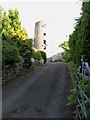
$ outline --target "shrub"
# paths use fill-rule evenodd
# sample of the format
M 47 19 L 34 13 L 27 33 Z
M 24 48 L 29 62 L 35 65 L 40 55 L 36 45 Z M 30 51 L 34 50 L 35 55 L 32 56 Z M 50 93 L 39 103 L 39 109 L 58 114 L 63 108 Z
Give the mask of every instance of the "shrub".
M 44 62 L 45 64 L 47 60 L 46 53 L 44 51 L 38 51 L 41 53 L 43 60 L 44 58 Z
M 36 60 L 41 60 L 42 58 L 42 56 L 40 52 L 38 50 L 37 52 L 33 51 L 33 53 L 32 57 Z
M 31 65 L 31 60 L 32 52 L 32 48 L 31 39 L 27 39 L 29 40 L 18 40 L 18 46 L 20 54 L 22 57 L 24 61 L 23 66 L 26 67 L 30 67 Z
M 20 56 L 18 48 L 16 46 L 12 45 L 8 42 L 7 41 L 3 41 L 2 44 L 2 61 L 3 67 L 6 66 L 12 67 L 13 66 L 17 65 L 19 63 L 20 65 L 23 61 L 22 57 Z

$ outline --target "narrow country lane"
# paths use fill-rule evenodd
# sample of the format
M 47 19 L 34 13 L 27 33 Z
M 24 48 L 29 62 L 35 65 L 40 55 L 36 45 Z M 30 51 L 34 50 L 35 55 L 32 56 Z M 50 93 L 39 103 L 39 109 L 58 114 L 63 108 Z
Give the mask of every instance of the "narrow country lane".
M 3 118 L 71 118 L 72 116 L 72 112 L 71 108 L 67 105 L 67 97 L 70 93 L 71 82 L 71 78 L 69 72 L 68 65 L 63 63 L 47 63 L 47 64 L 43 66 L 36 69 L 37 70 L 32 71 L 29 73 L 24 77 L 19 80 L 18 79 L 13 81 L 9 84 L 8 84 L 6 88 L 3 88 L 3 107 L 2 105 L 3 113 Z

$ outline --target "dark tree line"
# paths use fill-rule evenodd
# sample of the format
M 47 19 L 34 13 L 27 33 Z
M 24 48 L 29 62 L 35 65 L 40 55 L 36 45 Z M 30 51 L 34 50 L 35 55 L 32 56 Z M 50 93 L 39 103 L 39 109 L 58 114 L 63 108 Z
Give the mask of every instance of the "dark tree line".
M 67 103 L 76 107 L 77 101 L 76 99 L 78 95 L 79 95 L 76 87 L 77 79 L 76 74 L 77 68 L 81 63 L 81 59 L 83 56 L 83 61 L 86 62 L 88 62 L 90 66 L 90 2 L 83 2 L 82 5 L 82 12 L 80 18 L 76 19 L 76 22 L 73 33 L 69 36 L 69 41 L 63 41 L 65 42 L 60 45 L 60 47 L 62 47 L 65 51 L 65 53 L 63 57 L 64 57 L 65 61 L 65 62 L 69 62 L 70 68 L 71 68 L 71 72 L 73 77 L 72 78 L 72 83 L 71 94 L 68 98 L 69 103 Z M 79 85 L 80 83 L 80 85 L 82 89 L 88 97 L 89 99 L 90 95 L 90 83 L 87 81 L 83 81 L 83 79 L 81 79 Z M 88 119 L 90 118 L 90 104 L 88 104 L 87 103 L 86 108 Z M 83 116 L 82 114 L 82 110 L 80 108 L 80 115 Z
M 82 54 L 83 56 L 84 61 L 87 61 L 90 65 L 90 2 L 83 2 L 82 5 L 82 10 L 81 17 L 75 20 L 77 21 L 76 24 L 75 29 L 71 35 L 70 35 L 69 39 L 69 43 L 71 58 L 72 59 L 74 63 L 79 65 L 80 63 L 81 58 Z
M 77 65 L 78 67 L 81 63 L 81 59 L 83 56 L 83 61 L 88 62 L 90 66 L 90 2 L 83 2 L 82 5 L 82 10 L 81 17 L 78 19 L 75 20 L 77 21 L 76 24 L 75 28 L 72 34 L 70 35 L 69 42 L 70 52 L 69 50 L 70 54 L 70 57 L 74 64 L 72 64 L 72 68 L 73 78 L 74 79 L 73 82 L 75 85 L 74 85 L 72 90 L 71 91 L 71 95 L 69 96 L 69 100 L 72 105 L 74 102 L 75 107 L 77 102 L 76 99 L 76 98 L 78 94 L 76 87 L 76 82 L 77 78 L 76 75 Z M 83 81 L 81 78 L 80 82 L 80 86 L 82 86 L 82 90 L 83 88 L 85 92 L 89 99 L 90 95 L 90 83 L 87 81 Z M 86 108 L 88 119 L 90 118 L 90 104 L 87 104 Z M 83 117 L 82 113 L 82 110 L 80 110 L 81 117 L 82 115 Z

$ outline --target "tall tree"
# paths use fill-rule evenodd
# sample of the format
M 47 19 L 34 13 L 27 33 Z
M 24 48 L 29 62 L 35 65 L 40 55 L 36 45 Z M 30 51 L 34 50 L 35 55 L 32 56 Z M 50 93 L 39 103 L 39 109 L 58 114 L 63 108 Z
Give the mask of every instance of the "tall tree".
M 81 21 L 82 25 L 83 39 L 83 55 L 85 60 L 88 61 L 89 65 L 90 63 L 90 1 L 88 2 L 83 2 L 82 9 L 83 13 L 82 14 Z
M 8 12 L 8 17 L 9 17 L 11 21 L 11 25 L 13 29 L 14 27 L 14 31 L 15 30 L 21 29 L 21 24 L 19 16 L 19 14 L 18 10 L 14 10 L 10 9 Z
M 28 38 L 28 35 L 25 29 L 26 28 L 22 28 L 19 16 L 19 12 L 17 10 L 13 10 L 11 8 L 8 12 L 8 14 L 5 12 L 3 12 L 2 23 L 2 34 L 3 50 L 3 66 L 9 64 L 11 66 L 10 62 L 11 62 L 14 61 L 12 62 L 16 64 L 21 63 L 19 64 L 24 63 L 24 65 L 31 65 L 31 60 L 32 50 L 32 46 L 31 39 Z M 6 47 L 7 45 L 7 49 Z M 8 60 L 9 62 L 7 62 Z
M 7 12 L 4 12 L 2 18 L 2 39 L 7 40 L 5 39 L 10 39 L 10 35 L 11 25 L 10 26 L 11 22 L 11 21 L 6 13 Z
M 80 61 L 82 54 L 85 62 L 86 60 L 90 65 L 90 2 L 83 2 L 82 5 L 82 13 L 80 18 L 78 20 L 77 18 L 77 22 L 75 28 L 75 29 L 71 35 L 70 34 L 69 41 L 69 45 L 70 49 L 71 57 L 74 62 L 75 63 L 80 64 Z

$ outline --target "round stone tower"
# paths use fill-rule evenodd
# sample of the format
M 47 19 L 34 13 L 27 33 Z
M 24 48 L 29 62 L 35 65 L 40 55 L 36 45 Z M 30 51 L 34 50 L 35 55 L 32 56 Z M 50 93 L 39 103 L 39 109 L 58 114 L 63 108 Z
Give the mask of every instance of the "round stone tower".
M 35 28 L 34 41 L 34 47 L 39 51 L 46 51 L 46 46 L 47 46 L 46 42 L 47 44 L 46 39 L 46 21 L 39 21 L 35 23 Z

